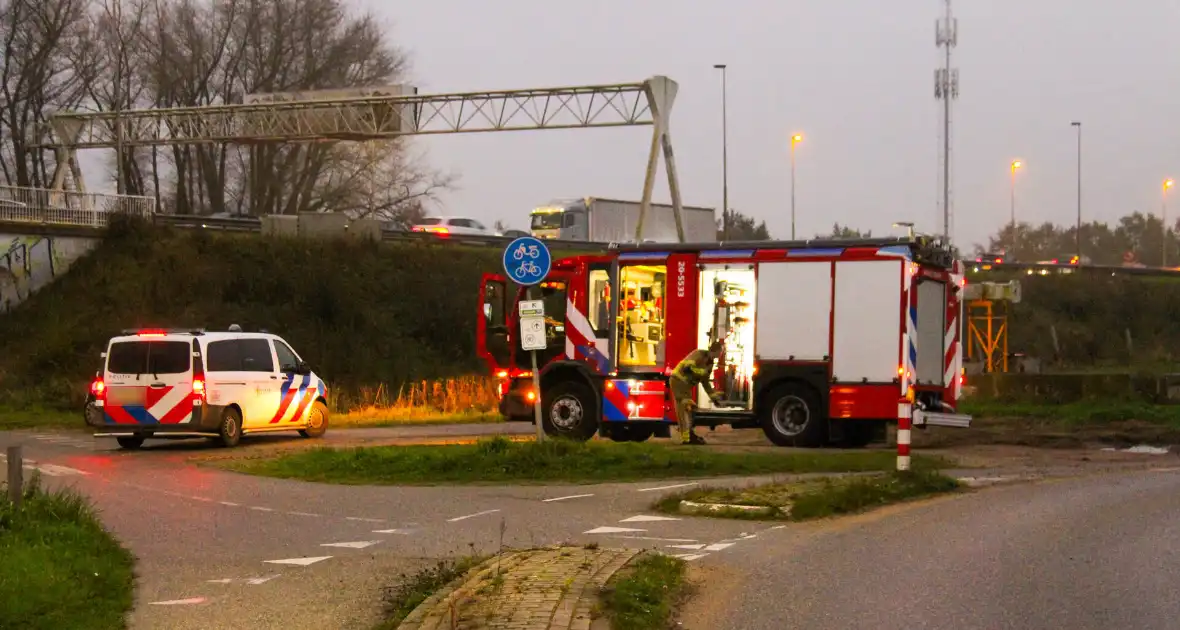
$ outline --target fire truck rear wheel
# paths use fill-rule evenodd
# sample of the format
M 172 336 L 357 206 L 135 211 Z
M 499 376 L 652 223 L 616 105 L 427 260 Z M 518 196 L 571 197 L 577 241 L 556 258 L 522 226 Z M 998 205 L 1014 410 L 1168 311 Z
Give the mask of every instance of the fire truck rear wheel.
M 544 399 L 542 423 L 547 435 L 585 441 L 593 437 L 598 430 L 597 409 L 593 392 L 587 385 L 575 382 L 565 382 L 552 385 L 544 394 Z
M 761 422 L 764 433 L 771 442 L 779 446 L 790 446 L 811 448 L 824 446 L 827 440 L 827 425 L 826 418 L 822 417 L 819 398 L 814 389 L 804 383 L 794 382 L 786 382 L 776 387 L 766 395 Z
M 608 436 L 612 441 L 619 442 L 643 442 L 651 438 L 656 430 L 652 427 L 625 423 L 621 423 L 613 426 L 609 426 Z

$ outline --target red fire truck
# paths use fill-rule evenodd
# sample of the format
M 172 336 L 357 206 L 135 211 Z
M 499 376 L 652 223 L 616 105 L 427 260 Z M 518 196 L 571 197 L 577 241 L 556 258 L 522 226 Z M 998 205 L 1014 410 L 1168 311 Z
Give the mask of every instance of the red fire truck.
M 936 239 L 920 236 L 879 239 L 733 243 L 612 245 L 606 253 L 559 259 L 540 288 L 545 308 L 547 347 L 538 357 L 543 427 L 548 434 L 585 440 L 597 434 L 618 441 L 643 441 L 655 435 L 667 436 L 676 419 L 666 380 L 676 365 L 693 350 L 720 339 L 724 348 L 711 378 L 724 399 L 714 404 L 698 387 L 695 426 L 761 427 L 770 441 L 783 446 L 862 446 L 884 436 L 885 425 L 905 413 L 915 425 L 970 426 L 970 417 L 955 412 L 963 382 L 961 341 L 963 268 L 953 249 Z M 477 349 L 500 381 L 501 413 L 513 420 L 532 420 L 536 401 L 529 353 L 522 350 L 517 331 L 517 305 L 527 290 L 491 273 L 482 279 Z

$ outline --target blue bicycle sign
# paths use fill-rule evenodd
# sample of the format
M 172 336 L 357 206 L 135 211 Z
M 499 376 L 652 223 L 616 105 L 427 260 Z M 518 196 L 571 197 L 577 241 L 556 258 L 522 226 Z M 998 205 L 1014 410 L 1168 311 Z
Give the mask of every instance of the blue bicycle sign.
M 534 285 L 543 281 L 550 271 L 552 261 L 550 252 L 543 242 L 536 238 L 529 236 L 516 238 L 506 248 L 503 255 L 503 265 L 506 273 L 512 280 L 521 285 L 528 286 Z

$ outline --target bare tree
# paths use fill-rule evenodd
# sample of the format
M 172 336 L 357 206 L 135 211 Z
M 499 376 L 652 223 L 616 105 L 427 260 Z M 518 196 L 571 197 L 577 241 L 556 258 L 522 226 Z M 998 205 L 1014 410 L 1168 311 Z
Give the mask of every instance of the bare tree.
M 45 122 L 52 110 L 75 108 L 84 97 L 84 83 L 71 60 L 71 51 L 84 43 L 86 0 L 0 0 L 0 141 L 0 169 L 7 184 L 21 186 L 45 186 L 52 171 L 50 155 L 30 151 L 28 139 L 37 127 Z

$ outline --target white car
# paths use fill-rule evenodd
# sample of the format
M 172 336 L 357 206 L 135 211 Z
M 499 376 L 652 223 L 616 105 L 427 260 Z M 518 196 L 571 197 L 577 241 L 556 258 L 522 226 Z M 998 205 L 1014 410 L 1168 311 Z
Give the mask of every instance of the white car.
M 423 219 L 417 224 L 412 226 L 412 231 L 419 232 L 433 233 L 441 237 L 453 235 L 501 236 L 498 232 L 487 227 L 477 220 L 467 217 L 429 217 Z
M 328 421 L 327 386 L 281 337 L 264 332 L 244 332 L 236 324 L 225 332 L 156 329 L 129 331 L 111 339 L 102 357 L 102 366 L 91 385 L 85 417 L 96 437 L 115 437 L 123 448 L 139 448 L 147 438 L 213 438 L 227 446 L 236 446 L 243 434 L 279 431 L 297 431 L 305 437 L 318 438 L 325 433 Z

